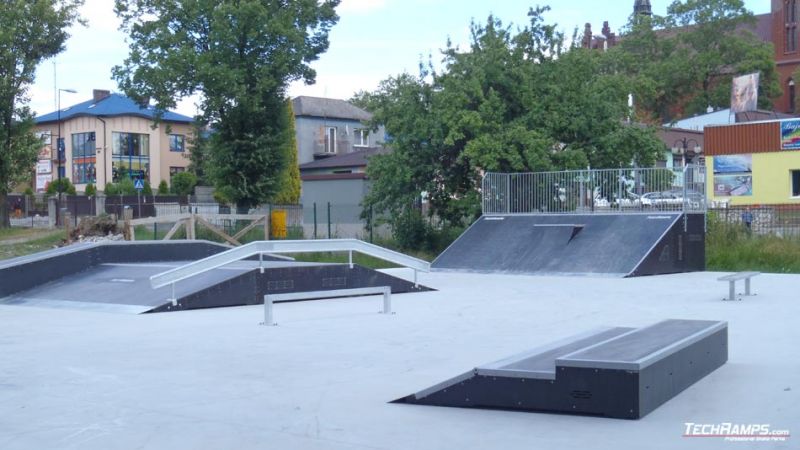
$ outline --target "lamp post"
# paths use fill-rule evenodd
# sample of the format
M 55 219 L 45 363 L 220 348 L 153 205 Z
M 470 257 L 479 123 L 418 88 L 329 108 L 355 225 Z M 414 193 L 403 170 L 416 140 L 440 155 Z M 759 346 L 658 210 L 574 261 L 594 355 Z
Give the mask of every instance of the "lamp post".
M 688 164 L 688 155 L 689 143 L 694 143 L 695 148 L 700 147 L 699 143 L 694 139 L 685 137 L 674 141 L 676 142 L 672 145 L 677 148 L 679 143 L 682 145 L 678 148 L 683 148 L 682 167 L 686 167 Z
M 61 92 L 73 93 L 77 93 L 77 91 L 73 89 L 65 89 L 59 88 L 58 91 L 57 119 L 58 127 L 57 150 L 58 166 L 58 195 L 59 207 L 60 209 L 61 195 L 63 190 L 62 181 L 62 156 L 65 160 L 65 144 L 61 135 Z

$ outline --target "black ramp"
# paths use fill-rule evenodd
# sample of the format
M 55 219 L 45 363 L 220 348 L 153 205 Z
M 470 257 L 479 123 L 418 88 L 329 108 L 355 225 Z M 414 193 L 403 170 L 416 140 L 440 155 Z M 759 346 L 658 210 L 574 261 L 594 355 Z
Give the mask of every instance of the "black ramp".
M 671 319 L 638 329 L 618 327 L 601 329 L 575 336 L 480 367 L 393 402 L 423 405 L 553 412 L 604 416 L 614 418 L 637 419 L 648 414 L 724 364 L 728 356 L 727 323 L 719 321 Z
M 686 271 L 686 264 L 674 264 L 675 258 L 683 258 L 688 252 L 675 250 L 673 244 L 658 246 L 674 234 L 683 233 L 684 223 L 682 213 L 659 214 L 536 215 L 483 216 L 433 262 L 432 267 L 439 270 L 537 274 L 600 274 L 623 276 Z M 651 261 L 646 272 L 637 273 L 636 269 L 657 249 L 663 256 Z M 675 239 L 685 246 L 692 242 L 688 239 Z

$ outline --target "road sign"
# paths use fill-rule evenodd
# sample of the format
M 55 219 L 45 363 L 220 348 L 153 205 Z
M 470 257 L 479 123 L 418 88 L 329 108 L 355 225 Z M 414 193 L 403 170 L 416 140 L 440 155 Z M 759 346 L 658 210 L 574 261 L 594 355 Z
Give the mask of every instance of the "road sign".
M 140 191 L 144 189 L 144 181 L 141 179 L 136 179 L 134 183 L 135 187 L 135 189 Z

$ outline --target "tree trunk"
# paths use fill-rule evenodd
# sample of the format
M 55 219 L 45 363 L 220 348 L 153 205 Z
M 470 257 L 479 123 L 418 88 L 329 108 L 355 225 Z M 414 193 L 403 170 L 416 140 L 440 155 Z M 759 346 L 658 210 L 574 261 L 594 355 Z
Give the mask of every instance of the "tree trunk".
M 0 192 L 0 228 L 10 228 L 10 217 L 7 205 L 7 194 Z

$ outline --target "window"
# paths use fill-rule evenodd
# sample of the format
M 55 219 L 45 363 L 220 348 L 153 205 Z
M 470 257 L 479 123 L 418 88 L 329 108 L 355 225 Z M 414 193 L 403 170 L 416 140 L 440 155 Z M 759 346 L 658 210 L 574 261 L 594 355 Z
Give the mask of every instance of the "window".
M 367 147 L 369 144 L 369 129 L 354 129 L 354 146 L 359 147 Z
M 76 184 L 95 183 L 96 179 L 96 171 L 95 167 L 96 159 L 96 137 L 94 132 L 89 132 L 85 133 L 80 133 L 72 134 L 71 138 L 72 148 L 72 182 Z
M 325 153 L 336 153 L 337 146 L 336 141 L 337 130 L 335 126 L 326 128 L 325 140 L 325 144 L 324 149 Z
M 125 178 L 149 180 L 149 135 L 143 134 L 112 132 L 112 178 L 115 183 Z
M 175 134 L 171 134 L 169 137 L 170 152 L 185 152 L 185 139 L 184 135 Z
M 179 167 L 171 166 L 169 170 L 170 178 L 176 174 L 179 173 L 183 172 L 187 169 L 184 167 Z
M 792 170 L 791 172 L 792 197 L 800 197 L 800 170 Z
M 785 23 L 785 53 L 793 53 L 797 51 L 798 36 L 797 33 L 797 0 L 786 0 L 784 5 Z

